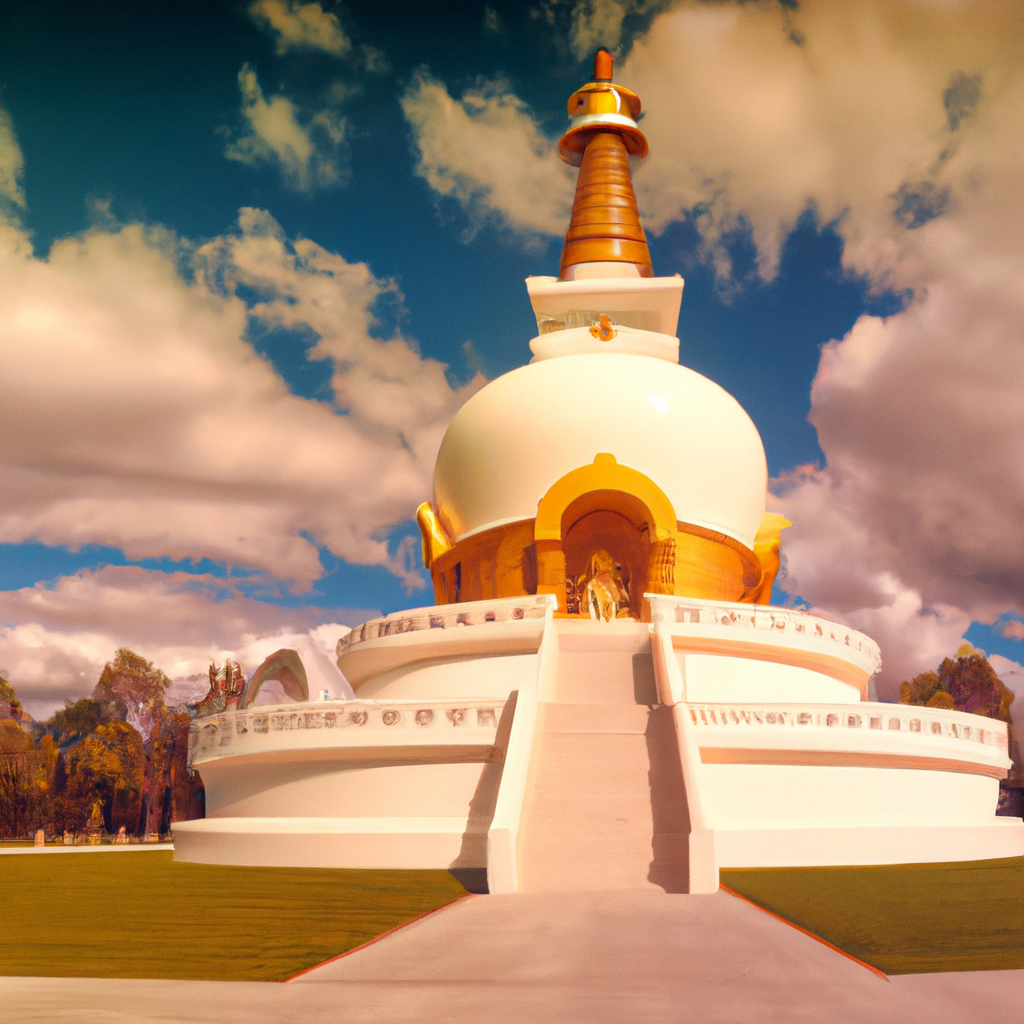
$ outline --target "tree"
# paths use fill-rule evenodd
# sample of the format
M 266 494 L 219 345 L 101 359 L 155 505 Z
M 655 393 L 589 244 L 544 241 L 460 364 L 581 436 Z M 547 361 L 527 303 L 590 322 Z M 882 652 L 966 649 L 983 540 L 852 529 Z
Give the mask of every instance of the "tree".
M 104 720 L 104 704 L 98 699 L 84 698 L 74 702 L 65 701 L 65 707 L 55 713 L 44 725 L 56 735 L 62 744 L 79 739 L 89 734 Z
M 87 809 L 95 805 L 100 807 L 104 826 L 107 832 L 115 832 L 120 825 L 133 826 L 137 818 L 145 771 L 145 760 L 142 737 L 130 724 L 117 718 L 96 726 L 95 730 L 71 748 L 68 755 L 72 770 L 76 825 L 80 827 Z
M 936 672 L 928 671 L 917 676 L 912 680 L 901 683 L 899 694 L 900 703 L 922 706 L 935 706 L 928 703 L 942 690 L 942 684 Z
M 953 658 L 944 659 L 937 672 L 928 671 L 900 684 L 899 703 L 957 710 L 980 715 L 1010 723 L 1009 708 L 1015 696 L 998 677 L 983 653 L 964 643 Z
M 983 654 L 975 651 L 966 655 L 942 661 L 938 674 L 944 688 L 949 694 L 958 709 L 1010 723 L 1009 708 L 1016 696 L 1000 680 Z
M 150 662 L 126 648 L 118 648 L 113 661 L 106 664 L 93 692 L 93 698 L 109 705 L 123 705 L 143 736 L 148 739 L 156 721 L 166 713 L 163 697 L 171 683 L 170 679 Z
M 1011 725 L 1010 707 L 1015 696 L 998 677 L 982 651 L 976 649 L 968 643 L 963 643 L 952 658 L 944 659 L 937 672 L 926 672 L 900 684 L 899 703 L 957 710 L 996 719 Z M 1021 761 L 1019 749 L 1010 728 L 1009 733 L 1009 752 L 1012 762 L 1009 778 L 1001 787 L 1020 784 Z
M 29 820 L 32 808 L 31 775 L 34 747 L 31 737 L 13 720 L 0 720 L 0 836 L 7 838 L 19 838 L 26 834 L 30 826 Z
M 166 832 L 171 822 L 203 816 L 204 795 L 200 776 L 188 768 L 187 753 L 190 716 L 167 709 L 163 700 L 171 680 L 151 663 L 123 647 L 104 668 L 91 697 L 67 702 L 43 725 L 36 748 L 14 720 L 0 723 L 13 729 L 19 754 L 4 761 L 8 789 L 19 794 L 17 801 L 3 805 L 17 808 L 15 819 L 0 827 L 22 832 L 39 823 L 57 831 L 97 826 L 92 809 L 98 808 L 104 830 L 113 833 L 121 826 L 134 833 Z M 27 739 L 29 749 L 20 751 Z
M 68 778 L 67 763 L 63 753 L 58 751 L 48 789 L 48 800 L 49 808 L 47 819 L 53 831 L 61 832 L 73 826 L 73 815 L 69 813 L 67 790 L 68 790 Z
M 8 706 L 13 714 L 15 720 L 19 720 L 22 706 L 17 697 L 14 689 L 5 677 L 0 676 L 0 701 Z

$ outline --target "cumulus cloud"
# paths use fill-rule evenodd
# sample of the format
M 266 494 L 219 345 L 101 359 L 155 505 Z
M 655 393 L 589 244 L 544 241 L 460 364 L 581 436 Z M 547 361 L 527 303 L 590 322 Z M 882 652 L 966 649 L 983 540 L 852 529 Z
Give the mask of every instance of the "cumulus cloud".
M 417 171 L 439 195 L 455 199 L 477 227 L 492 217 L 517 232 L 556 235 L 565 232 L 572 203 L 574 175 L 559 159 L 556 145 L 540 132 L 527 106 L 502 82 L 483 83 L 464 92 L 460 100 L 452 97 L 443 84 L 423 69 L 416 73 L 400 101 L 411 128 L 418 153 Z
M 163 573 L 132 566 L 110 566 L 0 594 L 0 662 L 30 714 L 43 719 L 66 700 L 89 696 L 103 666 L 124 645 L 154 662 L 176 681 L 168 700 L 185 699 L 206 692 L 208 666 L 230 657 L 237 659 L 251 673 L 268 654 L 284 646 L 301 647 L 303 659 L 317 682 L 329 673 L 334 643 L 353 625 L 376 613 L 357 609 L 283 608 L 247 597 L 238 588 L 238 581 L 182 572 Z
M 641 0 L 579 0 L 573 5 L 569 37 L 570 48 L 577 59 L 582 60 L 594 54 L 600 46 L 614 52 L 622 41 L 623 21 L 631 14 L 642 12 L 645 8 L 657 5 Z
M 999 626 L 998 630 L 1003 636 L 1017 641 L 1024 640 L 1024 622 L 1014 619 L 1010 619 Z
M 250 17 L 275 36 L 275 46 L 277 54 L 284 54 L 291 50 L 300 49 L 318 50 L 339 57 L 346 55 L 352 47 L 335 14 L 324 11 L 319 2 L 302 3 L 297 0 L 257 0 L 249 8 Z
M 893 4 L 869 2 L 837 9 L 821 0 L 811 0 L 794 13 L 769 4 L 684 4 L 657 18 L 621 68 L 621 81 L 638 91 L 649 110 L 644 125 L 652 153 L 636 183 L 648 225 L 656 232 L 683 216 L 695 216 L 722 273 L 731 271 L 721 238 L 739 226 L 749 226 L 758 250 L 760 273 L 769 278 L 777 270 L 780 245 L 802 212 L 811 206 L 824 223 L 841 219 L 850 266 L 883 275 L 891 265 L 900 220 L 893 217 L 902 202 L 904 226 L 924 222 L 945 208 L 949 183 L 964 162 L 955 151 L 978 98 L 970 91 L 991 61 L 982 38 L 988 20 L 955 5 L 943 6 L 909 0 Z
M 307 240 L 290 242 L 266 213 L 243 209 L 238 229 L 192 252 L 173 236 L 134 224 L 115 231 L 96 230 L 55 243 L 46 260 L 35 257 L 24 234 L 9 226 L 0 230 L 0 396 L 4 412 L 4 442 L 0 449 L 0 542 L 40 541 L 50 545 L 110 545 L 132 558 L 201 558 L 262 571 L 301 589 L 320 575 L 319 546 L 354 563 L 384 565 L 414 586 L 422 582 L 409 546 L 390 552 L 383 533 L 412 515 L 418 502 L 430 494 L 432 464 L 447 422 L 479 381 L 460 389 L 448 384 L 443 364 L 422 357 L 402 335 L 376 338 L 375 303 L 395 285 Z M 251 323 L 282 326 L 316 341 L 309 358 L 329 360 L 334 369 L 334 403 L 298 398 L 246 338 Z
M 556 32 L 556 38 L 563 37 L 569 51 L 579 62 L 593 55 L 601 47 L 616 53 L 624 41 L 628 44 L 627 21 L 632 21 L 634 32 L 639 27 L 640 19 L 670 5 L 672 0 L 542 0 L 530 13 L 533 18 L 542 18 Z
M 286 184 L 294 190 L 303 192 L 344 184 L 349 175 L 346 146 L 346 120 L 333 105 L 311 113 L 303 111 L 284 95 L 264 96 L 255 72 L 247 63 L 240 71 L 238 78 L 242 101 L 241 113 L 246 126 L 243 132 L 226 146 L 225 155 L 230 159 L 250 165 L 268 163 L 279 169 Z
M 23 158 L 10 115 L 0 107 L 0 214 L 11 213 L 14 209 L 25 206 L 25 199 L 21 183 L 23 168 Z

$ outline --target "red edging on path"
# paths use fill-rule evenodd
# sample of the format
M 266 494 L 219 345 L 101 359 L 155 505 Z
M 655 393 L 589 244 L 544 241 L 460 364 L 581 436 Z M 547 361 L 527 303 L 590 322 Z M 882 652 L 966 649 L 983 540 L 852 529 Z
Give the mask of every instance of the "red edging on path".
M 771 916 L 847 958 L 887 981 L 891 983 L 887 975 L 882 971 L 863 961 L 816 934 L 771 911 L 738 892 L 725 885 L 720 883 L 720 888 Z
M 476 893 L 468 893 L 448 903 L 425 912 L 410 919 L 380 934 L 353 948 L 303 970 L 288 978 L 284 979 L 283 983 L 288 983 L 297 979 L 328 964 L 349 956 L 385 939 L 399 931 L 408 927 L 419 921 L 481 895 Z

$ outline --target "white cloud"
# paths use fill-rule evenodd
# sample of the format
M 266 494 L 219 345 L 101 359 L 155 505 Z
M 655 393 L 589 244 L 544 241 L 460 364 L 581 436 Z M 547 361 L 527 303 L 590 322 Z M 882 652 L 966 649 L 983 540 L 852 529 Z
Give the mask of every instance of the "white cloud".
M 11 212 L 12 208 L 24 207 L 25 199 L 21 183 L 23 168 L 23 157 L 10 116 L 6 111 L 0 108 L 0 214 Z
M 648 6 L 643 0 L 578 0 L 572 9 L 569 39 L 570 48 L 577 59 L 582 60 L 594 54 L 600 46 L 614 52 L 621 42 L 623 21 L 627 16 Z
M 811 204 L 825 223 L 844 216 L 842 231 L 852 247 L 868 244 L 857 263 L 881 270 L 891 257 L 876 244 L 893 236 L 893 195 L 907 182 L 927 179 L 941 152 L 952 142 L 941 94 L 963 60 L 973 73 L 977 51 L 957 43 L 964 9 L 907 1 L 889 4 L 869 2 L 841 7 L 813 0 L 792 14 L 773 5 L 683 4 L 658 18 L 619 70 L 622 82 L 640 93 L 648 111 L 644 126 L 652 152 L 636 182 L 647 224 L 657 233 L 672 221 L 696 211 L 702 232 L 723 273 L 731 270 L 720 239 L 743 221 L 751 227 L 764 276 L 775 274 L 781 242 L 802 212 Z M 912 18 L 920 31 L 904 31 Z
M 90 695 L 104 664 L 112 659 L 117 648 L 125 645 L 148 659 L 177 681 L 168 699 L 185 699 L 198 689 L 205 693 L 208 666 L 231 656 L 251 673 L 269 653 L 286 645 L 299 648 L 314 681 L 330 675 L 334 645 L 350 626 L 376 613 L 355 609 L 284 608 L 245 597 L 233 582 L 204 574 L 152 572 L 135 566 L 109 566 L 14 591 L 0 593 L 0 662 L 28 711 L 36 718 L 45 718 L 64 701 Z
M 225 155 L 230 159 L 247 164 L 269 163 L 278 167 L 286 184 L 297 191 L 308 192 L 314 189 L 336 186 L 345 182 L 349 174 L 345 149 L 346 121 L 336 108 L 328 106 L 311 114 L 304 113 L 290 100 L 282 95 L 264 96 L 255 73 L 249 65 L 243 65 L 238 77 L 242 100 L 242 114 L 247 130 L 226 147 Z
M 302 587 L 321 575 L 318 544 L 352 563 L 385 565 L 413 586 L 422 581 L 406 548 L 391 553 L 381 534 L 412 515 L 418 502 L 430 495 L 432 464 L 446 424 L 474 387 L 452 389 L 441 363 L 421 357 L 403 337 L 371 338 L 376 300 L 395 286 L 307 240 L 290 243 L 268 214 L 244 209 L 238 230 L 208 243 L 192 257 L 198 277 L 192 282 L 179 270 L 189 251 L 168 234 L 134 225 L 112 232 L 97 230 L 55 243 L 47 259 L 35 258 L 25 236 L 10 226 L 0 230 L 0 403 L 4 410 L 4 443 L 0 450 L 0 542 L 116 546 L 132 558 L 202 558 L 255 569 Z M 250 318 L 318 336 L 311 358 L 332 360 L 336 405 L 297 397 L 245 338 Z M 251 309 L 233 291 L 244 282 Z
M 558 159 L 557 147 L 539 131 L 527 107 L 502 83 L 486 83 L 463 93 L 461 100 L 452 99 L 444 85 L 422 70 L 416 74 L 400 102 L 411 126 L 418 151 L 417 171 L 438 194 L 456 199 L 476 226 L 495 216 L 515 232 L 557 235 L 567 230 L 575 174 Z
M 335 14 L 324 11 L 319 2 L 302 3 L 297 0 L 257 0 L 249 8 L 250 17 L 276 37 L 276 53 L 283 54 L 295 49 L 308 49 L 319 50 L 338 57 L 346 55 L 352 47 Z
M 1003 623 L 999 628 L 999 632 L 1006 637 L 1017 641 L 1024 640 L 1024 622 L 1015 619 L 1011 619 Z
M 625 22 L 629 17 L 647 15 L 670 5 L 672 0 L 542 0 L 529 12 L 533 18 L 542 18 L 559 38 L 564 37 L 568 50 L 578 62 L 594 55 L 600 46 L 615 54 L 623 40 Z
M 502 19 L 496 9 L 485 5 L 483 13 L 483 29 L 486 34 L 492 36 L 500 36 L 505 34 L 505 30 Z

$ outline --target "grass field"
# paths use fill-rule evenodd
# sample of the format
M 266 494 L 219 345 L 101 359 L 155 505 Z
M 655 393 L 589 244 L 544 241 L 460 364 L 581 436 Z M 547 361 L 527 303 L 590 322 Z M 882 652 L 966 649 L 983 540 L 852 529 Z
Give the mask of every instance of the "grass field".
M 407 920 L 463 896 L 465 890 L 445 871 L 328 870 L 212 866 L 174 862 L 170 851 L 0 856 L 0 975 L 247 980 L 279 981 L 358 945 Z M 970 863 L 866 867 L 722 870 L 722 883 L 888 974 L 964 970 L 1024 968 L 1024 858 Z
M 1024 968 L 1024 858 L 949 864 L 854 867 L 722 870 L 721 882 L 782 917 L 822 937 L 847 952 L 889 974 Z
M 459 898 L 466 892 L 446 871 L 330 870 L 216 866 L 174 862 L 170 851 L 0 856 L 0 975 L 279 981 L 356 946 L 409 919 Z

